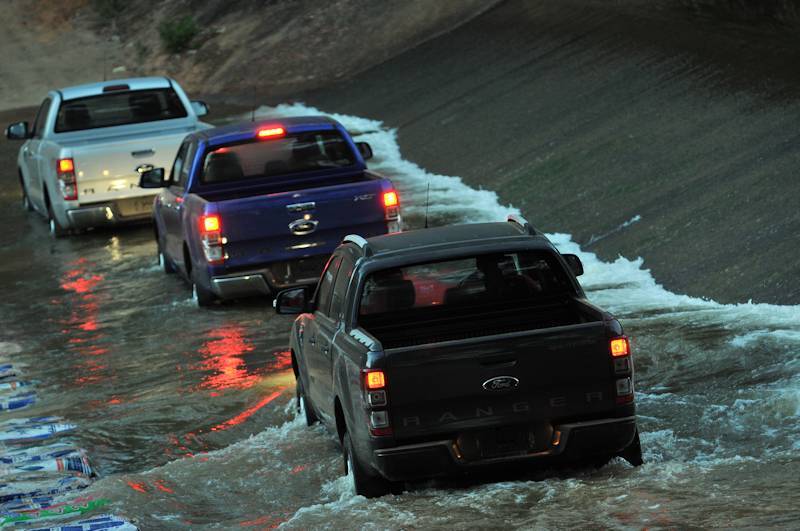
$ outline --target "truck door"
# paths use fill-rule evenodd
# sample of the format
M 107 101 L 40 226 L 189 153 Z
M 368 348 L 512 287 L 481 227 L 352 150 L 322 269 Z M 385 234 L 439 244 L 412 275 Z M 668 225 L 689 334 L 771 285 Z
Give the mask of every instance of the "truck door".
M 345 250 L 333 285 L 330 307 L 327 313 L 318 315 L 316 320 L 317 330 L 317 347 L 319 351 L 319 373 L 317 387 L 321 395 L 329 399 L 324 403 L 317 403 L 317 407 L 331 408 L 329 415 L 334 415 L 332 398 L 334 395 L 333 362 L 335 358 L 336 336 L 339 332 L 343 321 L 344 299 L 349 281 L 352 276 L 355 262 L 350 251 Z
M 182 225 L 183 203 L 186 184 L 188 180 L 189 167 L 191 167 L 189 155 L 190 147 L 190 142 L 184 142 L 179 149 L 170 172 L 169 184 L 161 197 L 161 209 L 165 232 L 162 236 L 165 244 L 165 252 L 172 260 L 180 263 L 183 261 L 182 250 L 183 238 Z
M 52 102 L 50 98 L 46 98 L 38 110 L 32 132 L 32 138 L 26 142 L 22 150 L 24 165 L 24 171 L 29 198 L 43 210 L 46 208 L 43 181 L 48 172 L 46 164 L 42 157 L 41 151 L 44 143 L 42 139 L 45 132 L 45 126 Z
M 306 353 L 306 358 L 310 387 L 307 391 L 310 398 L 317 410 L 329 415 L 328 408 L 329 397 L 326 382 L 330 378 L 325 374 L 330 372 L 330 352 L 334 323 L 329 314 L 335 279 L 342 259 L 341 255 L 335 254 L 330 260 L 322 275 L 315 297 L 317 302 L 317 308 L 314 314 L 314 319 L 310 320 L 306 333 L 308 337 L 308 349 Z

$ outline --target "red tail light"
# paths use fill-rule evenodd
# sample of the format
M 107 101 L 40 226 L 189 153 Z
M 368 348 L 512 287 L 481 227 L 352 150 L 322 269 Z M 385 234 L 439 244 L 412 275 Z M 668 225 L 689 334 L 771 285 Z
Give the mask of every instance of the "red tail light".
M 211 264 L 220 264 L 224 263 L 226 256 L 224 252 L 224 247 L 225 239 L 221 234 L 221 221 L 219 216 L 215 214 L 205 215 L 200 217 L 200 231 L 203 250 L 207 262 Z
M 385 374 L 382 370 L 376 369 L 367 369 L 363 371 L 363 385 L 366 404 L 368 408 L 367 414 L 367 418 L 370 434 L 374 436 L 386 436 L 392 434 L 392 429 L 389 417 L 389 413 L 386 408 L 388 404 L 388 395 L 387 382 Z
M 400 222 L 399 197 L 396 191 L 392 190 L 387 192 L 384 192 L 382 198 L 385 211 L 385 218 L 387 222 L 387 230 L 389 233 L 400 232 Z
M 220 231 L 220 221 L 218 215 L 205 215 L 201 217 L 202 221 L 202 228 L 203 232 L 216 232 Z
M 382 370 L 372 370 L 365 373 L 365 381 L 367 389 L 372 390 L 377 389 L 381 389 L 385 387 L 385 376 Z
M 398 206 L 399 202 L 397 193 L 395 191 L 391 191 L 383 194 L 384 205 L 386 208 Z
M 630 348 L 629 343 L 627 337 L 618 337 L 620 338 L 615 338 L 610 341 L 610 350 L 612 357 L 617 357 L 626 356 L 630 354 Z
M 257 138 L 277 138 L 284 137 L 286 133 L 285 128 L 278 126 L 273 126 L 260 129 L 257 132 Z
M 627 337 L 623 336 L 612 338 L 609 343 L 609 348 L 613 361 L 614 372 L 617 378 L 616 383 L 616 404 L 622 404 L 629 403 L 634 400 L 633 373 L 633 368 L 630 354 L 631 354 L 630 344 Z
M 59 186 L 63 199 L 68 200 L 77 200 L 78 196 L 78 192 L 75 171 L 74 162 L 72 158 L 65 158 L 56 160 L 56 169 Z

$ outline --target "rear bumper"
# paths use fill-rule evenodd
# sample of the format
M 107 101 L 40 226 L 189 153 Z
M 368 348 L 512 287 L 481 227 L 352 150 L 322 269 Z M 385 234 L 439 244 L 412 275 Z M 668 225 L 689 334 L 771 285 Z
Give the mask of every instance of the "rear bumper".
M 316 283 L 329 256 L 329 252 L 319 255 L 288 261 L 266 264 L 260 267 L 228 274 L 211 276 L 210 281 L 212 291 L 219 297 L 225 299 L 257 295 L 270 295 L 281 289 Z
M 69 228 L 79 229 L 128 223 L 133 223 L 149 221 L 152 219 L 152 208 L 148 210 L 139 212 L 132 214 L 124 215 L 117 202 L 105 202 L 66 210 L 66 216 L 69 221 Z
M 465 459 L 456 440 L 443 440 L 374 450 L 374 466 L 381 475 L 392 481 L 410 481 L 435 477 L 450 476 L 504 469 L 517 469 L 522 466 L 544 466 L 561 462 L 572 462 L 590 458 L 617 454 L 631 444 L 636 432 L 635 416 L 555 425 L 553 437 L 546 449 L 525 454 L 473 460 Z

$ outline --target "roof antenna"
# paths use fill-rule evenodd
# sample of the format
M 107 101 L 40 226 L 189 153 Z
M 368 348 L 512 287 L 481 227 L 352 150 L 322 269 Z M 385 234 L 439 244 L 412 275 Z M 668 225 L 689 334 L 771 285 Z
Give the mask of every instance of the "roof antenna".
M 426 201 L 425 208 L 425 219 L 424 228 L 427 229 L 428 227 L 428 214 L 429 204 L 430 184 L 430 180 L 429 178 L 427 185 Z

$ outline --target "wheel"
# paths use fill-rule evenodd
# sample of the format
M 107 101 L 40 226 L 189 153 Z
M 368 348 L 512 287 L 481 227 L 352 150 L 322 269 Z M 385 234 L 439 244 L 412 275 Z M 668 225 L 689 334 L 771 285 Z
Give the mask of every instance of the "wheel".
M 318 422 L 319 420 L 310 403 L 306 396 L 301 382 L 298 376 L 296 384 L 297 407 L 299 412 L 305 413 L 304 414 L 307 426 L 312 426 Z
M 23 182 L 22 187 L 22 206 L 24 210 L 29 212 L 34 210 L 33 206 L 28 196 L 27 191 Z
M 402 485 L 389 481 L 384 478 L 370 474 L 361 466 L 355 455 L 353 445 L 348 431 L 346 432 L 343 441 L 344 465 L 345 475 L 352 477 L 355 493 L 368 498 L 374 498 L 393 493 L 400 493 Z
M 48 213 L 48 220 L 50 233 L 53 237 L 58 238 L 62 237 L 68 234 L 68 230 L 62 227 L 58 221 L 53 214 L 51 206 L 48 201 L 47 209 Z
M 642 456 L 638 427 L 637 428 L 634 437 L 631 443 L 618 455 L 627 461 L 633 466 L 636 467 L 641 466 L 644 462 Z
M 172 263 L 166 258 L 162 251 L 158 251 L 158 261 L 159 265 L 162 269 L 165 274 L 175 274 L 176 270 Z
M 196 302 L 199 307 L 207 307 L 213 304 L 218 299 L 214 293 L 200 285 L 193 279 L 192 282 L 192 297 Z

